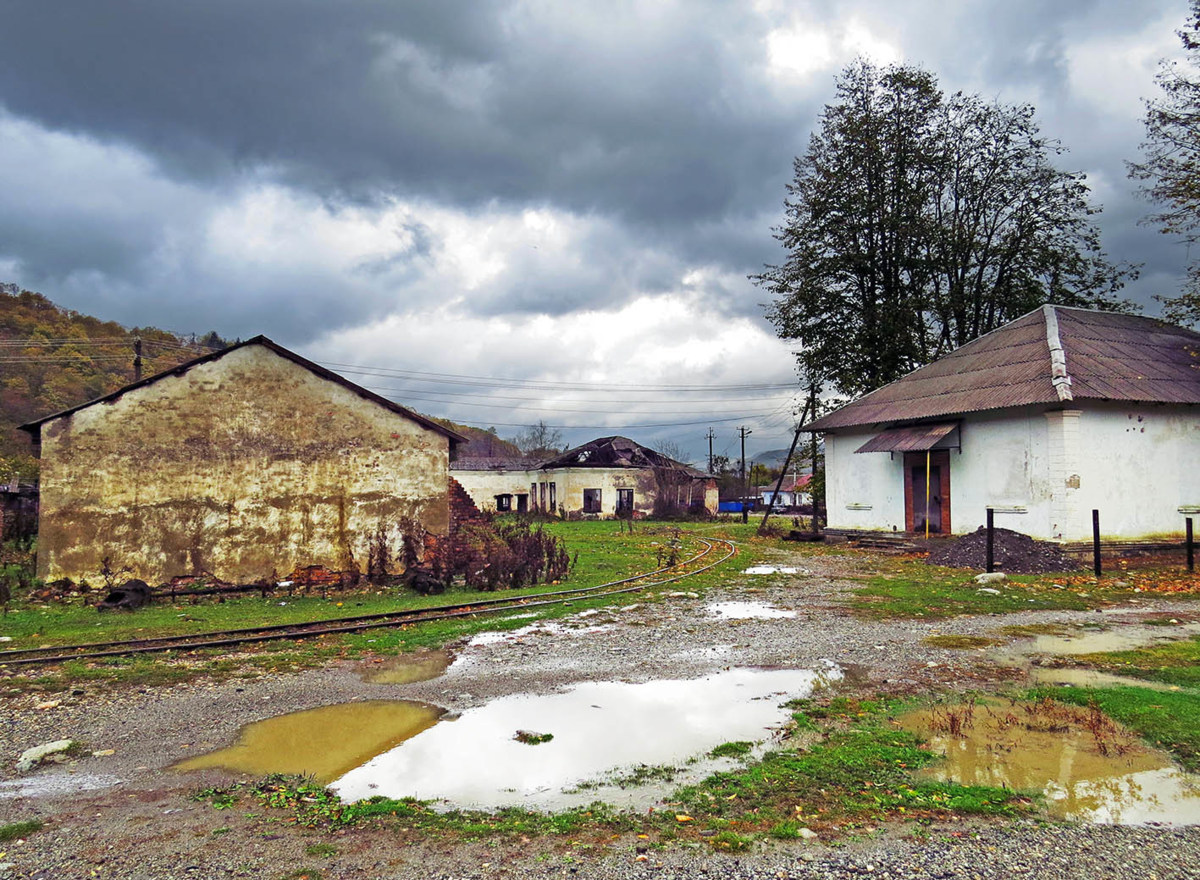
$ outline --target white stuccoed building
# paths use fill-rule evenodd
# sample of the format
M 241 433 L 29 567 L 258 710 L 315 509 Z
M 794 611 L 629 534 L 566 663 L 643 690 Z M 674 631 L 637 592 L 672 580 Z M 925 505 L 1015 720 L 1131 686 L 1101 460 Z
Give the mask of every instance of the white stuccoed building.
M 1109 543 L 1178 540 L 1187 515 L 1200 514 L 1200 334 L 1150 318 L 1048 305 L 1035 310 L 804 427 L 824 433 L 826 447 L 828 534 L 895 532 L 954 534 L 973 531 L 985 522 L 987 507 L 994 508 L 996 526 L 1067 544 L 1092 540 L 1092 509 L 1099 509 L 1102 540 Z

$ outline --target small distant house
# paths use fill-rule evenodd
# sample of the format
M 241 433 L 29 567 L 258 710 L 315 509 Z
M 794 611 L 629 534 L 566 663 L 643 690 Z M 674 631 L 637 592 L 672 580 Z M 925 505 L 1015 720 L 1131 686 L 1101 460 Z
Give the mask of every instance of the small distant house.
M 987 508 L 994 509 L 996 525 L 1066 544 L 1091 540 L 1093 510 L 1098 510 L 1104 541 L 1147 542 L 1181 534 L 1186 515 L 1200 514 L 1200 333 L 1145 317 L 1045 305 L 961 347 L 950 354 L 803 427 L 824 433 L 826 448 L 826 497 L 829 533 L 900 532 L 946 534 L 971 532 L 985 522 Z
M 257 582 L 314 566 L 353 575 L 366 571 L 370 561 L 395 564 L 403 534 L 410 529 L 442 535 L 449 531 L 449 464 L 460 435 L 303 358 L 262 335 L 134 383 L 98 399 L 22 426 L 33 438 L 41 458 L 38 577 L 98 582 L 102 570 L 159 584 L 179 575 L 207 573 L 231 582 Z
M 808 504 L 812 502 L 811 493 L 807 490 L 812 478 L 811 474 L 805 474 L 792 477 L 785 477 L 777 494 L 775 490 L 775 482 L 756 488 L 763 506 L 773 506 L 779 508 L 788 508 Z
M 601 437 L 546 460 L 490 458 L 465 458 L 450 465 L 455 479 L 465 488 L 479 508 L 499 511 L 540 512 L 569 517 L 617 517 L 699 509 L 709 513 L 717 512 L 717 489 L 714 477 L 676 461 L 623 436 Z

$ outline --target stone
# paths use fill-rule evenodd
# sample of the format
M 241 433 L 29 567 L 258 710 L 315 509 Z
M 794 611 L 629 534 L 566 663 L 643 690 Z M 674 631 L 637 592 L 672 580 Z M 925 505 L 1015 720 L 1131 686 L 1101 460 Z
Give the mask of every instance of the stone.
M 978 584 L 985 584 L 1002 583 L 1007 580 L 1006 574 L 1002 572 L 985 572 L 974 577 L 974 582 Z
M 15 768 L 18 772 L 27 772 L 43 760 L 51 756 L 60 754 L 70 749 L 74 740 L 64 739 L 47 743 L 25 750 L 21 755 L 16 763 Z
M 807 827 L 798 829 L 798 836 L 805 840 L 814 840 L 818 838 L 818 834 Z

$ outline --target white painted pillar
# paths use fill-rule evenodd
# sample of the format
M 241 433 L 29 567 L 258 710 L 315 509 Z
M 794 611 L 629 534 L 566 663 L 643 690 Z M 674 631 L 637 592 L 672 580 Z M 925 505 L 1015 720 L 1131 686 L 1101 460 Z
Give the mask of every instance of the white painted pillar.
M 1087 537 L 1088 532 L 1077 508 L 1077 497 L 1080 487 L 1080 476 L 1081 468 L 1079 442 L 1081 410 L 1059 410 L 1045 413 L 1048 425 L 1048 475 L 1051 493 L 1050 516 L 1050 534 L 1053 540 L 1068 541 L 1081 540 Z

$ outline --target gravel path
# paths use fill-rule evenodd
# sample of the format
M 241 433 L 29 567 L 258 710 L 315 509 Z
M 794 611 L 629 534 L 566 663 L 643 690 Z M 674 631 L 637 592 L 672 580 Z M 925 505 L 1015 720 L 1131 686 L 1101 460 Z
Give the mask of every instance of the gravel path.
M 458 646 L 457 661 L 437 680 L 405 685 L 370 684 L 363 679 L 370 662 L 219 683 L 201 681 L 167 688 L 53 695 L 62 703 L 51 709 L 36 709 L 43 696 L 7 698 L 0 724 L 0 824 L 37 817 L 48 825 L 24 843 L 0 843 L 0 877 L 78 878 L 277 877 L 304 866 L 320 867 L 326 877 L 578 876 L 583 877 L 1006 877 L 1024 873 L 1040 877 L 1200 877 L 1200 831 L 1138 828 L 955 824 L 933 829 L 924 843 L 893 835 L 836 849 L 770 844 L 734 859 L 680 846 L 635 860 L 634 841 L 613 841 L 606 855 L 584 855 L 568 864 L 557 840 L 534 840 L 511 849 L 507 844 L 440 845 L 435 841 L 401 849 L 386 832 L 357 830 L 331 839 L 340 852 L 328 859 L 305 856 L 305 847 L 331 837 L 244 819 L 239 809 L 220 811 L 185 799 L 190 790 L 232 778 L 221 771 L 180 774 L 168 768 L 179 759 L 231 743 L 245 723 L 290 711 L 360 699 L 417 698 L 458 712 L 513 693 L 549 693 L 578 681 L 689 678 L 736 666 L 811 668 L 832 660 L 865 686 L 908 690 L 967 688 L 1024 675 L 1020 670 L 995 666 L 985 652 L 936 649 L 921 643 L 930 634 L 993 634 L 999 625 L 1136 619 L 1140 611 L 1191 615 L 1191 604 L 1147 600 L 1123 612 L 1030 612 L 934 622 L 860 620 L 837 608 L 838 594 L 854 585 L 845 577 L 869 562 L 860 556 L 816 556 L 778 551 L 739 561 L 794 566 L 797 574 L 743 575 L 702 599 L 687 593 L 686 582 L 625 603 Z M 11 762 L 25 748 L 59 738 L 78 738 L 91 749 L 115 752 L 17 777 Z M 707 607 L 717 601 L 762 602 L 796 615 L 771 619 L 721 619 Z

